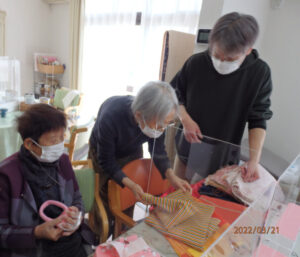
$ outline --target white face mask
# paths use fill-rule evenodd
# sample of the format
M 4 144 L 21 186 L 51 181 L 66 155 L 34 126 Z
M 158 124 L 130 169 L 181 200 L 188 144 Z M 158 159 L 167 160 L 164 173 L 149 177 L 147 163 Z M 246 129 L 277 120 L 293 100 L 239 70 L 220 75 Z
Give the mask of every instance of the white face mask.
M 213 56 L 211 56 L 213 65 L 217 72 L 223 75 L 229 74 L 235 71 L 240 67 L 241 63 L 241 59 L 236 60 L 231 62 L 227 61 L 222 61 L 218 59 Z
M 34 143 L 42 149 L 42 153 L 41 156 L 39 156 L 32 151 L 30 152 L 41 162 L 46 162 L 51 163 L 58 160 L 64 152 L 64 141 L 63 141 L 60 143 L 54 145 L 48 146 L 42 146 L 40 145 L 32 139 L 31 139 L 33 143 Z
M 160 137 L 163 133 L 163 131 L 161 131 L 154 129 L 151 128 L 146 124 L 145 119 L 143 119 L 144 123 L 144 128 L 142 129 L 139 123 L 139 126 L 140 128 L 145 135 L 151 138 L 156 138 Z

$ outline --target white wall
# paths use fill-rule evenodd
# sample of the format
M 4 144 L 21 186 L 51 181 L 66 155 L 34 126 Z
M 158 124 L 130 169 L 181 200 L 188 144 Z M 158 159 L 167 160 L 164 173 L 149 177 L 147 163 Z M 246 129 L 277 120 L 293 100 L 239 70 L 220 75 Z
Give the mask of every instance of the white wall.
M 49 10 L 49 6 L 44 3 L 40 0 L 0 0 L 0 10 L 6 11 L 6 49 L 5 54 L 20 60 L 21 64 L 21 84 L 22 94 L 33 91 L 33 52 L 45 52 L 50 51 L 48 22 L 50 14 Z
M 58 55 L 62 63 L 65 63 L 67 67 L 66 71 L 62 77 L 62 86 L 68 86 L 69 40 L 69 4 L 48 5 L 41 0 L 0 0 L 0 10 L 6 11 L 6 55 L 14 57 L 20 60 L 21 64 L 21 88 L 22 94 L 33 91 L 33 82 L 34 78 L 33 65 L 33 53 L 37 52 L 46 53 L 53 53 Z
M 199 19 L 199 24 L 198 28 L 201 29 L 211 29 L 218 18 L 221 16 L 223 7 L 224 0 L 203 0 Z M 202 44 L 196 43 L 194 51 L 195 53 L 205 51 L 207 48 L 207 44 Z
M 50 32 L 51 38 L 49 39 L 51 52 L 58 55 L 60 61 L 66 65 L 66 69 L 64 73 L 61 77 L 61 85 L 67 87 L 69 86 L 69 46 L 69 35 L 70 21 L 69 8 L 69 4 L 58 4 L 56 5 L 51 5 L 50 10 L 49 24 L 50 28 Z
M 299 31 L 300 25 L 300 0 L 289 0 L 284 2 L 284 5 L 279 10 L 270 9 L 267 26 L 265 32 L 264 39 L 262 43 L 262 56 L 269 64 L 271 68 L 274 87 L 272 98 L 272 108 L 274 115 L 269 124 L 268 134 L 265 145 L 270 149 L 274 150 L 286 160 L 291 161 L 300 151 L 300 76 L 300 53 L 299 49 L 300 43 L 300 35 Z
M 219 17 L 227 13 L 235 11 L 239 12 L 253 15 L 257 20 L 260 26 L 260 35 L 254 47 L 260 51 L 262 43 L 270 9 L 270 0 L 217 0 L 203 0 L 202 8 L 201 10 L 199 22 L 199 28 L 207 29 L 211 29 Z M 199 52 L 205 50 L 207 47 L 207 45 L 200 44 L 196 44 L 195 48 L 195 52 Z
M 242 13 L 249 14 L 255 17 L 257 20 L 259 24 L 260 28 L 260 34 L 254 47 L 259 51 L 261 50 L 261 46 L 264 39 L 264 35 L 268 21 L 268 18 L 270 10 L 270 0 L 250 0 L 252 1 L 246 0 L 224 0 L 223 10 L 222 11 L 222 15 L 231 12 L 236 11 Z

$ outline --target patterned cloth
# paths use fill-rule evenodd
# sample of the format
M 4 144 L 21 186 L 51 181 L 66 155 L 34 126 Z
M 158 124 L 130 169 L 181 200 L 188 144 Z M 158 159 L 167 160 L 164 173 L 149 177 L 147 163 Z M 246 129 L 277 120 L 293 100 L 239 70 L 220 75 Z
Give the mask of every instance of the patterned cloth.
M 155 197 L 146 193 L 142 200 L 147 203 L 156 205 L 157 207 L 145 221 L 148 224 L 152 226 L 165 235 L 178 240 L 196 249 L 201 251 L 208 238 L 218 230 L 219 219 L 212 217 L 215 208 L 209 205 L 197 201 L 191 196 L 185 194 L 179 190 L 165 197 Z
M 256 180 L 250 183 L 244 182 L 241 175 L 242 171 L 246 167 L 242 166 L 232 165 L 233 166 L 228 166 L 219 170 L 214 174 L 207 177 L 205 181 L 205 185 L 210 185 L 215 187 L 237 198 L 247 205 L 249 205 L 257 198 L 264 193 L 264 192 L 271 184 L 277 182 L 272 175 L 260 165 L 258 165 L 258 169 L 259 179 Z
M 95 252 L 94 257 L 160 257 L 160 255 L 152 249 L 149 246 L 143 239 L 142 237 L 138 237 L 137 235 L 133 235 L 126 238 L 121 237 L 111 242 L 102 244 L 98 246 Z
M 204 245 L 202 251 L 198 250 L 196 250 L 185 244 L 177 240 L 170 237 L 166 237 L 166 238 L 177 254 L 178 256 L 183 257 L 193 257 L 195 256 L 200 257 L 210 246 L 211 245 L 221 236 L 230 225 L 229 223 L 224 223 L 223 225 L 219 227 L 217 231 L 209 238 L 208 239 Z

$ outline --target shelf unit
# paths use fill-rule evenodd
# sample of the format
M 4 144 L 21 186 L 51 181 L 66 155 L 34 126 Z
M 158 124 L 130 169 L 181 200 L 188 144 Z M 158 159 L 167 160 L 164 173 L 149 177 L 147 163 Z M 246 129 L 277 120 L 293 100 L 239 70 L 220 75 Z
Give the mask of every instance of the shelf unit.
M 47 97 L 51 99 L 53 99 L 53 98 L 55 94 L 55 90 L 60 87 L 60 81 L 65 69 L 65 65 L 50 65 L 40 64 L 41 63 L 37 64 L 37 71 L 34 71 L 34 93 L 36 100 L 40 97 Z

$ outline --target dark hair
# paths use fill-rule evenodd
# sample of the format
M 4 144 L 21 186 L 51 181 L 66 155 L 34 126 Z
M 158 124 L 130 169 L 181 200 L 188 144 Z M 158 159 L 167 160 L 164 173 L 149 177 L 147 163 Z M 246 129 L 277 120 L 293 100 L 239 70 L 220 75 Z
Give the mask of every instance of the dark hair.
M 212 46 L 216 43 L 225 53 L 230 54 L 237 53 L 241 53 L 253 46 L 258 36 L 259 32 L 259 26 L 255 18 L 251 15 L 241 14 L 237 12 L 233 12 L 225 15 L 218 19 L 211 32 L 209 36 L 209 48 L 211 52 Z
M 24 141 L 27 138 L 31 138 L 38 142 L 40 137 L 45 133 L 63 128 L 66 128 L 67 123 L 66 116 L 62 111 L 58 110 L 51 106 L 46 104 L 34 104 L 19 117 L 17 119 L 17 129 L 21 136 Z

